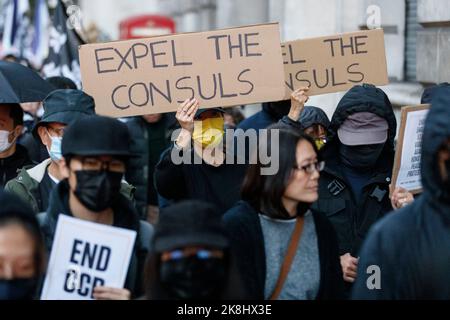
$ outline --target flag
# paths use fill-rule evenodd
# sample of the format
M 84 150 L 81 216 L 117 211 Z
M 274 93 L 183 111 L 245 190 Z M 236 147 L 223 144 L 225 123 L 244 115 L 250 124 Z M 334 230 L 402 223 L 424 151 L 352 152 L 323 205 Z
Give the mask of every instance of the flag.
M 37 0 L 35 8 L 33 25 L 34 24 L 31 43 L 26 53 L 26 58 L 30 61 L 34 68 L 39 69 L 41 68 L 44 61 L 47 57 L 49 52 L 49 40 L 50 20 L 49 13 L 47 5 L 46 0 Z
M 5 9 L 6 14 L 4 22 L 4 27 L 2 41 L 2 49 L 1 56 L 5 56 L 9 54 L 15 55 L 15 56 L 20 58 L 24 56 L 24 51 L 27 46 L 26 42 L 29 36 L 29 28 L 30 22 L 27 13 L 29 10 L 29 0 L 10 0 Z
M 61 76 L 69 78 L 77 84 L 78 88 L 81 88 L 81 76 L 79 63 L 78 48 L 79 45 L 84 44 L 84 42 L 75 29 L 67 27 L 68 15 L 64 4 L 59 0 L 55 11 L 51 27 L 49 33 L 49 54 L 43 65 L 42 72 L 45 77 Z
M 5 23 L 6 14 L 7 10 L 7 3 L 6 1 L 2 1 L 0 0 L 0 58 L 2 55 L 2 50 L 3 44 L 2 42 L 4 29 Z

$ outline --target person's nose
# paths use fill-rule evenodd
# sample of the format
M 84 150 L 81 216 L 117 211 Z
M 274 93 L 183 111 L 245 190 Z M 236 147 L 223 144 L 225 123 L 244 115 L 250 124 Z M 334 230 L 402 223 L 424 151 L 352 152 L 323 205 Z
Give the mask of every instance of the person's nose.
M 320 176 L 319 170 L 316 169 L 316 167 L 314 171 L 311 175 L 311 180 L 318 180 Z

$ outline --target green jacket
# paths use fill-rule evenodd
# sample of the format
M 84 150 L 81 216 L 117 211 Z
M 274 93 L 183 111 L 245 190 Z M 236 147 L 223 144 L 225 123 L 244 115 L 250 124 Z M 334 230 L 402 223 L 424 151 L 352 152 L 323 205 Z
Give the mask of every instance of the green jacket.
M 5 186 L 5 191 L 7 191 L 15 194 L 25 202 L 31 206 L 35 213 L 46 211 L 46 208 L 42 208 L 42 203 L 39 189 L 39 185 L 43 179 L 46 171 L 52 160 L 48 159 L 35 166 L 28 166 L 21 169 L 18 175 L 15 179 L 9 181 Z M 134 197 L 135 187 L 134 187 L 123 180 L 121 187 L 121 193 L 123 195 L 134 203 Z

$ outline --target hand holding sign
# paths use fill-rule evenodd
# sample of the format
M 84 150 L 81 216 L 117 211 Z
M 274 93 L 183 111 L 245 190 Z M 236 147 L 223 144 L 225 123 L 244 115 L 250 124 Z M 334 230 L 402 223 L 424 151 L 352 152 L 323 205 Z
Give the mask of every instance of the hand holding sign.
M 94 299 L 99 300 L 130 300 L 131 296 L 131 294 L 129 290 L 121 288 L 116 288 L 101 286 L 99 286 L 94 288 L 93 295 Z
M 123 288 L 136 237 L 136 231 L 128 230 L 90 222 L 60 214 L 58 220 L 47 272 L 41 298 L 43 300 L 80 300 L 103 299 L 129 299 L 129 291 Z
M 394 209 L 399 209 L 413 202 L 414 198 L 412 194 L 407 190 L 401 187 L 396 187 L 393 192 L 391 198 L 391 204 Z
M 193 132 L 194 128 L 194 118 L 197 111 L 199 107 L 199 101 L 194 98 L 190 99 L 187 99 L 182 103 L 177 110 L 176 114 L 176 118 L 180 125 L 182 129 L 183 129 L 191 133 Z
M 183 149 L 189 147 L 191 141 L 191 137 L 194 130 L 194 119 L 195 115 L 198 110 L 199 106 L 199 102 L 195 98 L 184 100 L 184 103 L 179 106 L 176 113 L 176 117 L 182 129 L 179 134 L 175 142 L 176 146 Z
M 291 107 L 288 116 L 290 119 L 296 122 L 299 119 L 302 112 L 304 108 L 305 103 L 309 100 L 309 98 L 307 94 L 309 89 L 308 87 L 300 87 L 291 94 Z

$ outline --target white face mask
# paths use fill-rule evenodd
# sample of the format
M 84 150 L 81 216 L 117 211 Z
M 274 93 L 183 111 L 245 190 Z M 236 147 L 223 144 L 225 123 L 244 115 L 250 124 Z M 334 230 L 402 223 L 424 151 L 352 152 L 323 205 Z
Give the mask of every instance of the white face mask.
M 11 132 L 4 130 L 0 130 L 0 152 L 3 152 L 7 150 L 11 147 L 14 142 L 15 138 L 12 142 L 9 142 L 9 137 L 11 133 Z
M 61 145 L 62 141 L 62 137 L 55 137 L 51 136 L 48 132 L 48 136 L 50 137 L 51 141 L 51 146 L 50 151 L 47 147 L 47 150 L 51 159 L 54 161 L 58 161 L 62 159 Z

